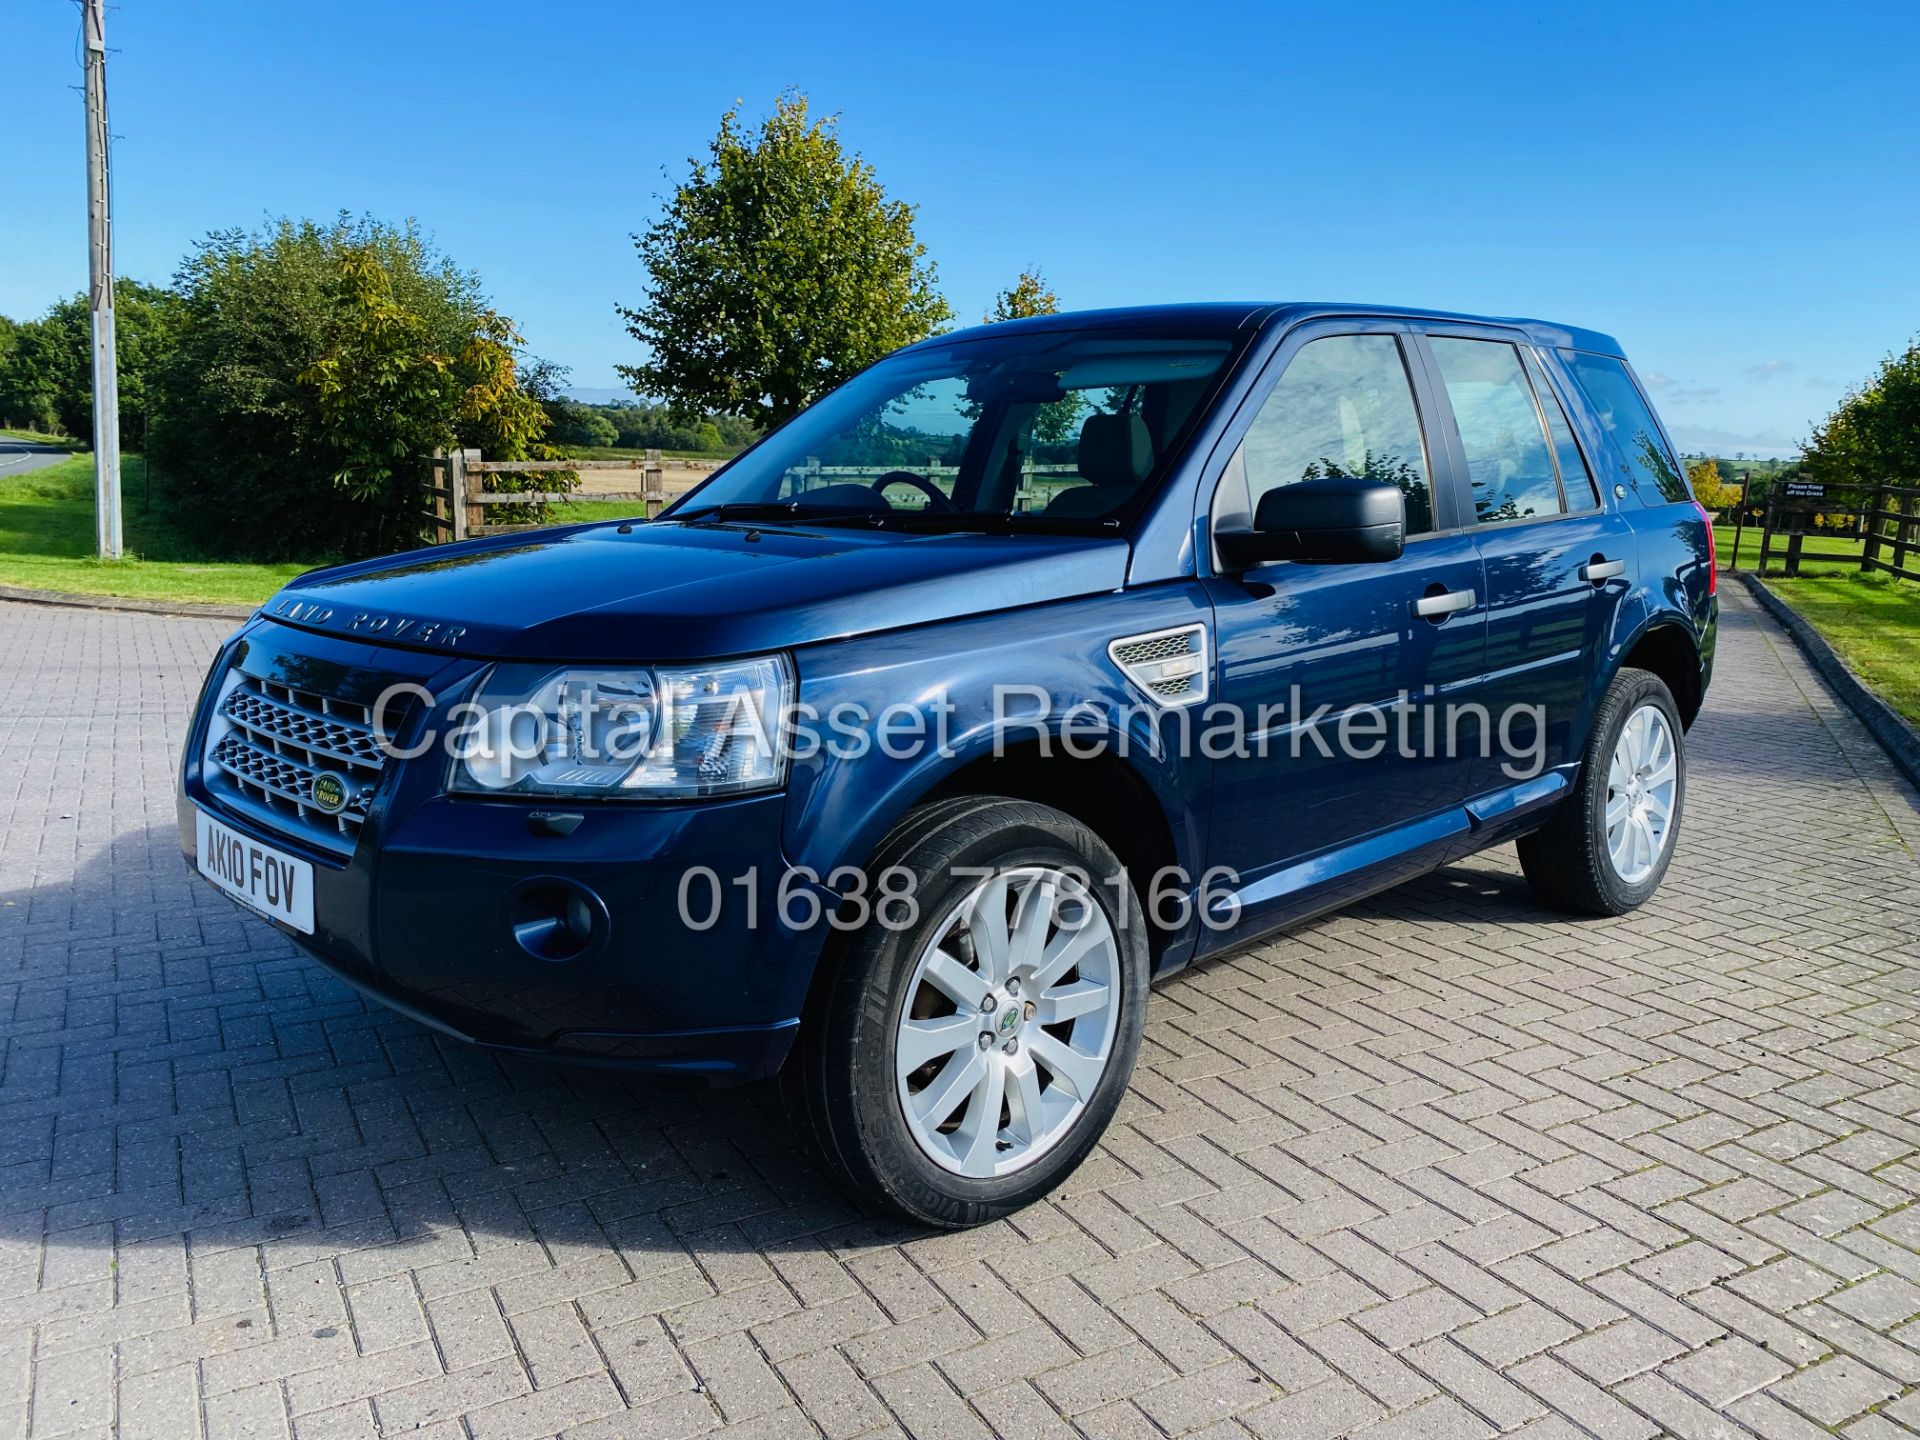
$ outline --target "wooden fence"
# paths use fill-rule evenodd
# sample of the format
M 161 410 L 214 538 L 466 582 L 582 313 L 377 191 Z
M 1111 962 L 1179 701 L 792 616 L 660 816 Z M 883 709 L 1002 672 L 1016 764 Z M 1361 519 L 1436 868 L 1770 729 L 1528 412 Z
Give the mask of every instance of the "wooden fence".
M 1797 576 L 1803 563 L 1835 564 L 1856 567 L 1863 572 L 1882 571 L 1920 582 L 1920 569 L 1909 565 L 1910 557 L 1920 563 L 1920 487 L 1885 485 L 1875 487 L 1867 504 L 1847 502 L 1823 484 L 1804 482 L 1775 482 L 1765 514 L 1758 574 L 1769 574 L 1769 565 L 1777 558 L 1784 576 Z M 1861 549 L 1842 552 L 1806 549 L 1810 534 L 1817 545 L 1821 539 L 1858 541 Z M 1815 515 L 1830 521 L 1837 518 L 1847 522 L 1839 528 L 1809 529 Z
M 486 460 L 477 448 L 435 452 L 431 459 L 422 520 L 432 527 L 436 541 L 458 541 L 483 535 L 530 529 L 559 521 L 545 516 L 545 507 L 583 500 L 637 500 L 648 519 L 704 476 L 698 474 L 669 481 L 660 451 L 650 450 L 632 460 Z M 505 489 L 487 477 L 562 472 L 584 475 L 610 471 L 627 472 L 635 477 L 634 487 L 580 491 L 553 491 L 534 489 Z M 503 523 L 489 519 L 489 512 L 502 506 L 534 506 L 542 509 L 541 520 Z M 712 464 L 676 465 L 683 471 L 715 468 Z
M 436 540 L 459 540 L 564 522 L 564 515 L 548 516 L 544 508 L 581 500 L 625 499 L 639 501 L 648 520 L 656 517 L 665 504 L 688 490 L 721 462 L 676 462 L 670 467 L 655 450 L 631 461 L 552 460 L 486 461 L 476 449 L 434 453 L 422 519 L 434 529 Z M 824 486 L 849 483 L 869 485 L 903 468 L 897 464 L 830 465 L 809 457 L 786 472 L 781 494 L 794 497 Z M 624 470 L 638 475 L 637 489 L 554 491 L 504 489 L 487 477 L 558 472 L 595 473 Z M 1040 511 L 1061 490 L 1086 484 L 1074 467 L 1023 459 L 1015 508 Z M 949 492 L 959 473 L 955 466 L 931 460 L 910 470 Z M 894 509 L 921 509 L 928 503 L 926 494 L 903 482 L 887 490 L 887 501 Z M 488 511 L 501 506 L 541 506 L 542 516 L 536 521 L 502 522 L 489 520 Z M 669 467 L 682 473 L 669 479 Z
M 669 481 L 660 451 L 650 450 L 632 460 L 485 460 L 477 449 L 434 453 L 422 517 L 440 541 L 537 528 L 564 518 L 547 516 L 546 508 L 580 500 L 633 500 L 650 520 L 669 502 L 697 484 L 718 462 L 675 462 L 680 474 Z M 1920 486 L 1877 485 L 1866 504 L 1848 502 L 1822 484 L 1776 482 L 1765 512 L 1758 572 L 1765 576 L 1777 561 L 1784 576 L 1797 576 L 1803 563 L 1851 566 L 1920 582 Z M 623 472 L 636 476 L 636 487 L 569 491 L 509 490 L 488 477 L 536 474 Z M 826 465 L 812 457 L 789 471 L 783 493 L 798 494 L 832 483 L 871 483 L 896 467 Z M 1017 504 L 1039 510 L 1059 490 L 1082 483 L 1075 470 L 1025 459 Z M 542 517 L 533 521 L 490 521 L 488 512 L 503 506 L 538 506 Z M 913 469 L 932 483 L 955 478 L 956 467 L 931 461 Z M 888 497 L 895 508 L 920 508 L 926 497 L 906 487 Z M 1824 539 L 1856 542 L 1861 548 L 1842 552 L 1806 548 L 1810 535 L 1817 546 Z M 1811 528 L 1815 516 L 1846 521 L 1841 528 Z M 1738 544 L 1728 568 L 1738 568 Z
M 1920 551 L 1920 487 L 1881 486 L 1876 489 L 1872 508 L 1867 513 L 1867 531 L 1862 562 L 1862 570 L 1883 570 L 1905 579 L 1920 581 L 1920 570 L 1907 567 L 1910 553 Z M 1883 544 L 1891 548 L 1892 560 L 1882 560 L 1879 555 Z

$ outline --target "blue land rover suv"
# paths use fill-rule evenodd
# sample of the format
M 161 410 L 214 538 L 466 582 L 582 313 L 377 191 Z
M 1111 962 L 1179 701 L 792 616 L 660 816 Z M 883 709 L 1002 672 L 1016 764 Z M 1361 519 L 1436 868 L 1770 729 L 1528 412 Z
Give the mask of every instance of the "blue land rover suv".
M 1154 979 L 1483 848 L 1510 841 L 1544 905 L 1618 915 L 1650 897 L 1674 853 L 1685 795 L 1684 739 L 1711 677 L 1717 610 L 1711 530 L 1620 347 L 1605 335 L 1553 324 L 1347 304 L 1206 304 L 1039 317 L 941 336 L 892 354 L 825 396 L 651 521 L 576 524 L 319 570 L 294 581 L 230 639 L 211 670 L 184 750 L 178 824 L 188 863 L 355 987 L 436 1029 L 490 1047 L 726 1082 L 777 1075 L 792 1119 L 835 1177 L 863 1199 L 940 1226 L 979 1223 L 1044 1194 L 1090 1151 L 1123 1097 Z

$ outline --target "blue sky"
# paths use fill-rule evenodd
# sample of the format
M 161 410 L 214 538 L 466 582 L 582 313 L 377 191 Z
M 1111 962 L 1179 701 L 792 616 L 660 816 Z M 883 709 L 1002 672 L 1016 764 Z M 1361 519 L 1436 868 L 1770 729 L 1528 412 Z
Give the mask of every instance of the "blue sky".
M 296 5 L 220 0 L 125 0 L 108 15 L 120 273 L 158 282 L 206 230 L 344 209 L 418 220 L 520 323 L 534 352 L 571 366 L 576 387 L 612 386 L 637 349 L 613 311 L 642 297 L 642 272 L 629 242 L 737 97 L 757 116 L 786 85 L 803 87 L 898 196 L 920 206 L 919 228 L 956 310 L 972 320 L 1024 265 L 1039 264 L 1069 307 L 1225 297 L 1375 300 L 1567 320 L 1621 336 L 1684 447 L 1781 453 L 1920 324 L 1920 173 L 1910 149 L 1920 129 L 1920 6 L 1893 3 L 1628 5 L 1331 3 L 880 6 L 529 4 L 522 0 L 404 0 Z M 0 19 L 0 313 L 29 317 L 85 283 L 83 152 L 76 13 L 70 0 L 9 0 Z

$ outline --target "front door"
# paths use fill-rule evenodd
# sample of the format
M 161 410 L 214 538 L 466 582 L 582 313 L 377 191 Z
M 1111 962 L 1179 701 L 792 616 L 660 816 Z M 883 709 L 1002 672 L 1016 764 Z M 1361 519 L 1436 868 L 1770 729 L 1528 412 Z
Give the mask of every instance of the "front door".
M 1367 475 L 1396 483 L 1406 495 L 1409 540 L 1399 561 L 1361 564 L 1273 563 L 1206 581 L 1215 610 L 1217 698 L 1245 727 L 1238 749 L 1216 748 L 1209 865 L 1226 868 L 1240 911 L 1239 931 L 1279 924 L 1431 865 L 1465 826 L 1463 803 L 1479 738 L 1475 700 L 1485 651 L 1482 564 L 1472 536 L 1453 524 L 1451 497 L 1436 487 L 1408 361 L 1411 336 L 1383 322 L 1364 332 L 1308 335 L 1279 356 L 1280 372 L 1223 473 L 1213 521 L 1236 524 L 1273 487 L 1322 475 Z
M 1431 327 L 1425 341 L 1443 406 L 1438 406 L 1452 466 L 1467 479 L 1475 538 L 1484 563 L 1488 646 L 1484 695 L 1495 743 L 1473 774 L 1474 804 L 1490 818 L 1513 808 L 1550 805 L 1571 781 L 1607 662 L 1620 604 L 1633 588 L 1638 562 L 1629 525 L 1598 493 L 1551 382 L 1530 346 L 1513 336 L 1463 327 Z

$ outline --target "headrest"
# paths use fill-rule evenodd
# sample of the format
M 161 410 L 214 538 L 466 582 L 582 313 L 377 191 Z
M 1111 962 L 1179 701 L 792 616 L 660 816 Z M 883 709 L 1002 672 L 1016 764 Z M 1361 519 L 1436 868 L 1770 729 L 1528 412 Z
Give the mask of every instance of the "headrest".
M 1081 430 L 1078 451 L 1079 474 L 1097 486 L 1134 486 L 1144 479 L 1152 468 L 1152 448 L 1146 424 L 1140 416 L 1130 412 L 1114 413 L 1098 412 L 1088 417 Z

